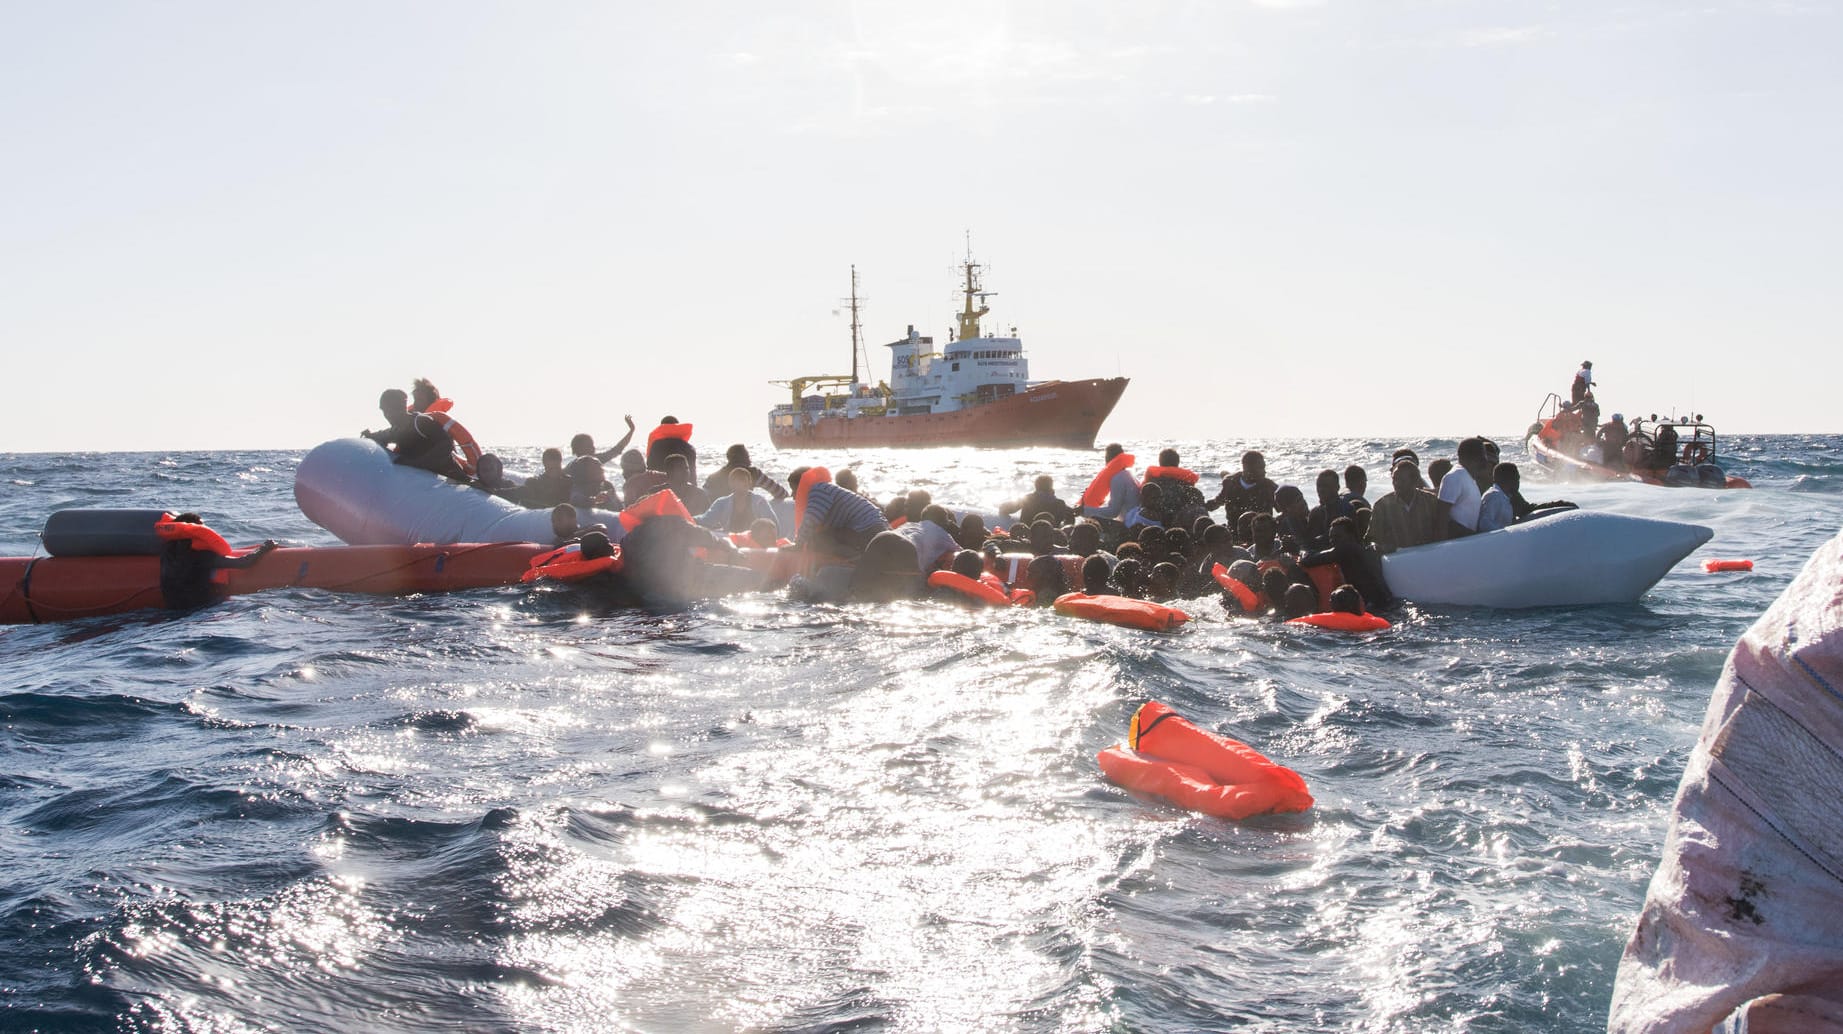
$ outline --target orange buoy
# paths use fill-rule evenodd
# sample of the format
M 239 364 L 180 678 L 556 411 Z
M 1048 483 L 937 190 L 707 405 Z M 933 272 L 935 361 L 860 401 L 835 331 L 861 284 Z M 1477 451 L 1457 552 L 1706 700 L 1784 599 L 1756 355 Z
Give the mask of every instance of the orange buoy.
M 1101 751 L 1096 758 L 1107 780 L 1132 791 L 1166 800 L 1184 809 L 1238 821 L 1258 814 L 1303 812 L 1315 803 L 1300 774 L 1276 763 L 1239 741 L 1201 730 L 1158 701 L 1150 701 L 1138 708 L 1129 724 L 1127 740 Z
M 1749 559 L 1708 559 L 1703 562 L 1703 569 L 1708 573 L 1731 572 L 1749 572 L 1753 570 L 1753 561 Z
M 1076 592 L 1057 597 L 1053 605 L 1055 610 L 1061 614 L 1126 626 L 1159 631 L 1172 630 L 1190 620 L 1189 615 L 1180 609 L 1150 601 L 1110 595 L 1094 596 Z
M 1392 626 L 1388 621 L 1373 613 L 1353 614 L 1346 612 L 1323 612 L 1290 619 L 1287 624 L 1301 624 L 1347 632 L 1365 632 L 1386 630 Z

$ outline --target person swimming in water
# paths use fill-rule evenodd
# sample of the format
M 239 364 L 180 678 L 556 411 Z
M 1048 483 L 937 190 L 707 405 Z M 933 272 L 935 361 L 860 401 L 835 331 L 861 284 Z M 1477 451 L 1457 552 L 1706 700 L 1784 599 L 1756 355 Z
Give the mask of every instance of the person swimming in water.
M 160 552 L 159 581 L 163 602 L 167 609 L 181 611 L 198 609 L 219 601 L 225 594 L 215 577 L 217 571 L 250 568 L 279 545 L 273 540 L 266 540 L 250 553 L 240 556 L 221 554 L 200 546 L 196 540 L 184 536 L 164 541 Z M 198 513 L 185 512 L 172 518 L 171 524 L 204 526 Z
M 727 477 L 728 493 L 714 500 L 697 518 L 698 523 L 721 533 L 733 533 L 749 530 L 755 521 L 765 519 L 775 526 L 776 533 L 770 543 L 780 537 L 779 520 L 768 495 L 756 489 L 754 474 L 748 466 L 732 466 Z

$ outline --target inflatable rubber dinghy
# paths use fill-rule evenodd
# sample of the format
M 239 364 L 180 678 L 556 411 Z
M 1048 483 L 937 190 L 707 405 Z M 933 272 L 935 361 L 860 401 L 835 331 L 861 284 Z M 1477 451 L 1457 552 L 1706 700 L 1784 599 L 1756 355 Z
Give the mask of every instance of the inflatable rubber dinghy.
M 385 448 L 365 438 L 351 438 L 329 441 L 311 450 L 301 462 L 295 476 L 295 498 L 304 516 L 349 545 L 394 545 L 509 542 L 554 542 L 549 509 L 527 509 L 509 501 L 420 469 L 394 464 Z M 605 525 L 610 541 L 618 541 L 624 533 L 617 513 L 600 510 L 579 511 L 579 526 Z
M 1714 536 L 1712 530 L 1704 526 L 1603 512 L 1574 510 L 1486 533 L 1396 551 L 1383 557 L 1383 570 L 1388 587 L 1397 596 L 1421 604 L 1518 608 L 1635 602 L 1681 560 Z
M 1238 821 L 1259 814 L 1303 812 L 1315 803 L 1301 775 L 1237 741 L 1199 729 L 1159 701 L 1150 701 L 1138 708 L 1129 724 L 1127 740 L 1101 751 L 1096 758 L 1107 780 L 1131 791 L 1170 802 L 1184 809 Z

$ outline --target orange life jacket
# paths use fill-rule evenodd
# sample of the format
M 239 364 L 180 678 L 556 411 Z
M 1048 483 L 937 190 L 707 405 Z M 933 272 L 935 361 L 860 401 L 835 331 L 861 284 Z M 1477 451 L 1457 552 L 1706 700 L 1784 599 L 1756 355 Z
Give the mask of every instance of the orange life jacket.
M 1174 480 L 1193 486 L 1199 481 L 1199 475 L 1191 470 L 1180 467 L 1172 467 L 1154 466 L 1148 468 L 1145 476 L 1146 480 L 1165 478 Z
M 624 530 L 630 532 L 649 519 L 661 516 L 677 516 L 691 522 L 693 517 L 671 489 L 661 489 L 622 510 L 618 516 Z
M 661 424 L 649 433 L 647 441 L 649 449 L 661 439 L 675 439 L 688 442 L 693 430 L 693 425 L 688 423 L 677 423 L 675 424 Z
M 476 473 L 478 461 L 483 454 L 481 449 L 469 431 L 444 410 L 437 411 L 432 408 L 424 414 L 430 417 L 448 433 L 455 446 L 460 449 L 461 455 L 457 462 L 463 471 L 470 477 Z M 448 400 L 437 400 L 442 403 Z
M 1099 507 L 1105 505 L 1109 497 L 1111 482 L 1116 474 L 1133 466 L 1135 459 L 1132 454 L 1122 453 L 1107 463 L 1091 482 L 1081 497 L 1081 506 L 1086 507 Z
M 969 598 L 992 606 L 1006 606 L 1011 602 L 1005 590 L 982 578 L 974 579 L 950 570 L 936 570 L 927 577 L 929 587 L 949 589 Z
M 1753 570 L 1754 564 L 1751 559 L 1708 559 L 1703 562 L 1703 568 L 1707 573 L 1730 572 L 1747 572 Z
M 813 467 L 804 474 L 796 487 L 795 500 L 795 525 L 796 535 L 803 524 L 804 518 L 813 485 L 821 483 L 830 483 L 832 478 L 828 469 L 823 467 Z
M 1257 814 L 1303 812 L 1315 803 L 1301 775 L 1276 763 L 1239 741 L 1198 729 L 1161 702 L 1150 701 L 1138 708 L 1129 724 L 1127 741 L 1105 749 L 1096 757 L 1104 775 L 1115 784 L 1143 794 L 1164 799 L 1186 809 L 1239 821 Z
M 1258 594 L 1239 580 L 1231 576 L 1223 564 L 1217 563 L 1212 566 L 1212 575 L 1219 585 L 1235 598 L 1242 608 L 1244 613 L 1256 613 L 1260 606 L 1260 599 Z
M 1058 597 L 1053 605 L 1057 613 L 1126 626 L 1162 631 L 1174 629 L 1190 620 L 1189 615 L 1179 609 L 1150 601 L 1109 595 L 1091 596 L 1085 593 L 1075 592 Z
M 1388 621 L 1373 613 L 1353 614 L 1342 611 L 1317 613 L 1288 620 L 1287 624 L 1301 624 L 1347 632 L 1364 632 L 1385 630 L 1391 627 Z
M 164 541 L 188 540 L 194 549 L 213 553 L 222 557 L 232 556 L 235 552 L 219 534 L 202 524 L 174 521 L 169 514 L 165 519 L 157 521 L 154 526 L 155 535 Z
M 615 545 L 613 555 L 591 559 L 583 559 L 580 543 L 572 543 L 532 558 L 529 567 L 520 577 L 521 583 L 528 583 L 541 578 L 563 581 L 577 581 L 605 571 L 619 572 L 622 567 L 619 545 Z

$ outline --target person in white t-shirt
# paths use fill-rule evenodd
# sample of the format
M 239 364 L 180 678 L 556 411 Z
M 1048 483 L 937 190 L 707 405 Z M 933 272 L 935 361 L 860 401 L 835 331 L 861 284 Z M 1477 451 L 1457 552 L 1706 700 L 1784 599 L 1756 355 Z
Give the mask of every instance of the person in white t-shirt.
M 1449 538 L 1474 533 L 1477 529 L 1481 498 L 1479 483 L 1489 475 L 1490 469 L 1482 438 L 1470 437 L 1460 442 L 1457 455 L 1460 469 L 1449 473 L 1440 483 L 1437 513 L 1440 519 L 1435 521 L 1443 538 Z

